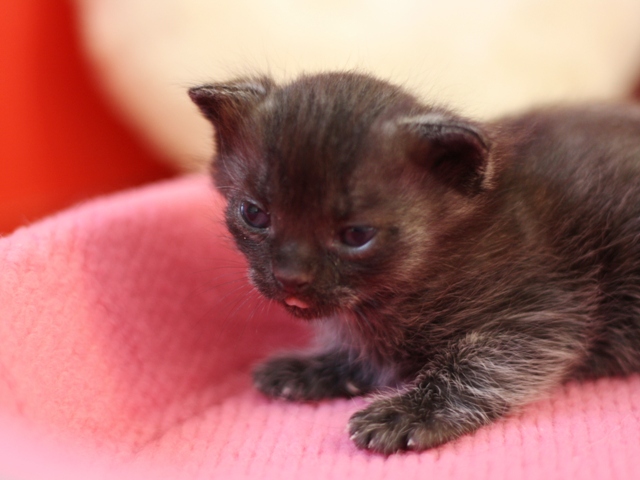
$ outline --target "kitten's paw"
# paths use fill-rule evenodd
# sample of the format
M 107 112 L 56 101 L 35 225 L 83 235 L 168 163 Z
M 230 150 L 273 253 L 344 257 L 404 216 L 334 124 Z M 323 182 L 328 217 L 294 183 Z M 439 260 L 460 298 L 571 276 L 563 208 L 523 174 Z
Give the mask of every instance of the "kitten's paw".
M 348 367 L 336 361 L 334 357 L 326 355 L 311 357 L 284 357 L 274 358 L 258 366 L 254 371 L 253 375 L 254 383 L 259 390 L 269 397 L 301 401 L 313 401 L 326 398 L 345 397 L 351 397 L 365 393 L 370 388 L 361 381 L 348 374 L 352 373 Z
M 424 450 L 441 444 L 448 440 L 442 431 L 438 431 L 432 424 L 429 411 L 422 408 L 417 408 L 401 396 L 376 401 L 366 408 L 355 413 L 350 419 L 348 428 L 351 438 L 359 448 L 366 449 L 385 454 L 408 450 Z

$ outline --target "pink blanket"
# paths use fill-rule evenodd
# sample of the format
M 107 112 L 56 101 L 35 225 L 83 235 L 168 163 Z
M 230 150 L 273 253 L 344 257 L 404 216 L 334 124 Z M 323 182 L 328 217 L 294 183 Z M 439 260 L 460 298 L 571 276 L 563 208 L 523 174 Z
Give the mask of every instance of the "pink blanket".
M 640 376 L 569 385 L 518 414 L 453 443 L 431 451 L 384 457 L 355 449 L 344 430 L 349 416 L 367 402 L 362 399 L 299 404 L 268 400 L 251 388 L 250 366 L 273 351 L 302 344 L 308 340 L 307 326 L 262 300 L 244 279 L 244 264 L 226 236 L 220 215 L 222 204 L 205 178 L 189 177 L 93 201 L 23 229 L 0 240 L 0 478 L 39 479 L 157 479 L 380 479 L 567 479 L 640 478 Z

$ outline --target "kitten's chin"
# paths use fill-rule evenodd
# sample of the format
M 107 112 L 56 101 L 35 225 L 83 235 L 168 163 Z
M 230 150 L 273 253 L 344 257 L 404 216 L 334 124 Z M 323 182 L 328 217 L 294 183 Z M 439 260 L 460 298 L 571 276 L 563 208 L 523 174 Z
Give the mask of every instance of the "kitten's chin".
M 275 288 L 273 284 L 262 281 L 261 277 L 252 269 L 250 279 L 253 284 L 263 296 L 282 305 L 289 313 L 297 317 L 309 320 L 326 317 L 333 314 L 338 310 L 337 306 L 324 301 L 318 301 L 315 297 L 310 295 L 298 295 L 285 292 L 279 289 Z

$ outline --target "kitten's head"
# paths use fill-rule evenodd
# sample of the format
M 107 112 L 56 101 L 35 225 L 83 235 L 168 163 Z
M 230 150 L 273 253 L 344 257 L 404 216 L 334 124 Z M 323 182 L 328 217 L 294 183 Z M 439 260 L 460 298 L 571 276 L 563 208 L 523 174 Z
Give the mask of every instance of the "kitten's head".
M 346 73 L 335 73 L 303 77 L 289 84 L 277 87 L 269 78 L 251 78 L 193 88 L 188 93 L 215 128 L 218 149 L 213 172 L 217 186 L 227 199 L 226 224 L 249 262 L 251 280 L 265 296 L 283 303 L 293 313 L 306 319 L 378 305 L 420 279 L 430 264 L 429 252 L 462 217 L 466 216 L 489 183 L 488 142 L 477 126 L 446 111 L 422 105 L 403 90 L 365 75 Z

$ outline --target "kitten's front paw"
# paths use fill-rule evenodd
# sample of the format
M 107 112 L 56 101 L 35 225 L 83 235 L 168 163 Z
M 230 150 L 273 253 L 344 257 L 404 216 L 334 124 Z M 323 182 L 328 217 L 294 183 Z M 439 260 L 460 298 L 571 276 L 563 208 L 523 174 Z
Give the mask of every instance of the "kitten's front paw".
M 362 394 L 369 389 L 367 385 L 357 377 L 347 364 L 341 363 L 335 355 L 322 355 L 311 357 L 284 357 L 274 358 L 258 366 L 254 371 L 253 377 L 256 387 L 269 397 L 303 401 L 313 401 L 326 398 L 345 397 L 351 397 Z
M 354 443 L 360 448 L 371 450 L 385 454 L 408 450 L 424 450 L 441 444 L 450 439 L 444 432 L 436 428 L 432 421 L 429 409 L 419 408 L 410 401 L 402 396 L 397 396 L 375 401 L 366 408 L 355 413 L 349 421 L 349 432 Z

